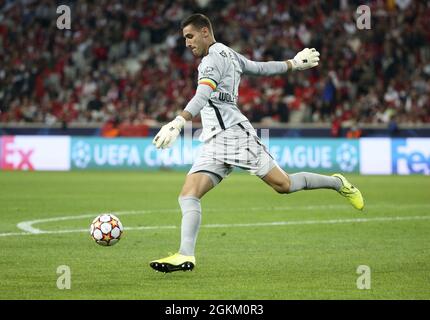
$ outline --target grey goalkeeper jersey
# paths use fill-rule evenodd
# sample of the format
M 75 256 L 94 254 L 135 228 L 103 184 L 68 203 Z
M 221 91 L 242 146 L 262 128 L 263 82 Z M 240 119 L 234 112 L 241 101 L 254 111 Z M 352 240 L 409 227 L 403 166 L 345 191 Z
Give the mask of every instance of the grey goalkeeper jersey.
M 201 140 L 206 141 L 223 130 L 241 122 L 249 120 L 241 113 L 237 105 L 239 90 L 239 86 L 242 74 L 246 74 L 267 76 L 285 73 L 288 68 L 286 63 L 282 61 L 260 62 L 251 61 L 227 46 L 221 43 L 216 42 L 209 47 L 208 54 L 202 60 L 198 68 L 198 81 L 199 85 L 208 85 L 213 89 L 208 101 L 200 111 L 203 129 Z M 193 116 L 197 115 L 190 110 Z

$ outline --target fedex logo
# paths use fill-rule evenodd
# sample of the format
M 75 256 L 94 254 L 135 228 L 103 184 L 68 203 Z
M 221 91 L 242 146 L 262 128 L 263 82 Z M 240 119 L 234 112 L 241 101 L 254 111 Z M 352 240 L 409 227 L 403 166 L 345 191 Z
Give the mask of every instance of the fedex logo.
M 422 138 L 416 138 L 414 139 L 396 139 L 392 140 L 392 174 L 421 174 L 430 175 L 430 139 Z
M 34 152 L 34 148 L 28 147 L 20 146 L 15 143 L 15 136 L 6 136 L 1 139 L 0 168 L 7 170 L 34 170 L 34 166 L 32 161 L 32 157 Z
M 0 140 L 0 168 L 7 170 L 70 170 L 70 138 L 61 136 L 3 136 Z

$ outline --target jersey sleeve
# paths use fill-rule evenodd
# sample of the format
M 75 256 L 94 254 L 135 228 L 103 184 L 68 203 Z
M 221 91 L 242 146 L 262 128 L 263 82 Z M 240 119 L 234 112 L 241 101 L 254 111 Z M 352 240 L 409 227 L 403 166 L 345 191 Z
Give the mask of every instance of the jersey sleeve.
M 255 75 L 268 76 L 286 73 L 288 69 L 288 65 L 283 61 L 256 62 L 248 59 L 239 53 L 235 52 L 237 59 L 238 60 L 242 70 L 242 73 L 246 74 Z
M 217 87 L 221 79 L 222 73 L 222 62 L 215 56 L 211 55 L 204 58 L 199 66 L 198 71 L 198 85 L 205 85 L 210 87 L 214 91 Z
M 197 88 L 196 93 L 194 96 L 188 103 L 184 110 L 190 112 L 193 117 L 195 117 L 208 102 L 210 96 L 213 91 L 209 85 L 207 85 L 199 84 Z

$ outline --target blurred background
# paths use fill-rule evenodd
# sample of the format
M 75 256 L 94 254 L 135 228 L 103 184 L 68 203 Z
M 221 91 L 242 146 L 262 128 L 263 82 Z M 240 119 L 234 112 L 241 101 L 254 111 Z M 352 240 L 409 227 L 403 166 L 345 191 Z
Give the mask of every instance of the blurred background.
M 430 136 L 430 2 L 406 0 L 364 1 L 268 1 L 252 0 L 230 1 L 213 0 L 159 1 L 31 1 L 3 1 L 0 6 L 0 134 L 50 134 L 118 136 L 151 136 L 164 123 L 171 120 L 195 93 L 198 61 L 186 50 L 180 27 L 180 21 L 190 14 L 198 12 L 208 15 L 213 23 L 216 40 L 257 61 L 290 59 L 304 47 L 316 47 L 321 53 L 321 65 L 314 70 L 268 78 L 242 77 L 239 106 L 242 111 L 257 127 L 272 128 L 275 136 L 357 137 L 364 136 Z M 361 30 L 356 27 L 357 7 L 365 3 L 371 8 L 371 28 Z M 63 3 L 71 8 L 71 29 L 58 30 L 56 8 Z

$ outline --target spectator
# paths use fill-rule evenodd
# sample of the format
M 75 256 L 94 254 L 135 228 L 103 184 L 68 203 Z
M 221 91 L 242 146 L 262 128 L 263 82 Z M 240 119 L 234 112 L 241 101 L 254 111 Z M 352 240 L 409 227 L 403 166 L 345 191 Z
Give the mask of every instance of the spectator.
M 371 2 L 372 12 L 372 29 L 359 32 L 355 29 L 354 14 L 356 8 L 347 1 L 298 1 L 294 2 L 245 0 L 231 2 L 223 0 L 135 1 L 65 1 L 71 8 L 73 18 L 70 31 L 56 29 L 56 8 L 53 1 L 0 1 L 0 122 L 85 123 L 91 122 L 105 123 L 115 115 L 120 123 L 142 124 L 163 122 L 171 118 L 194 95 L 196 62 L 185 48 L 181 33 L 176 32 L 180 21 L 192 12 L 207 12 L 214 23 L 222 26 L 215 37 L 254 60 L 287 59 L 306 46 L 318 48 L 322 55 L 320 68 L 301 74 L 289 74 L 284 77 L 255 79 L 250 77 L 241 82 L 239 106 L 251 121 L 292 122 L 303 121 L 333 123 L 333 134 L 338 135 L 342 122 L 377 123 L 390 123 L 395 115 L 397 123 L 430 123 L 430 29 L 428 25 L 430 2 L 404 0 Z
M 347 132 L 346 137 L 349 139 L 357 139 L 361 137 L 362 135 L 362 130 L 359 128 L 357 124 L 354 124 Z

